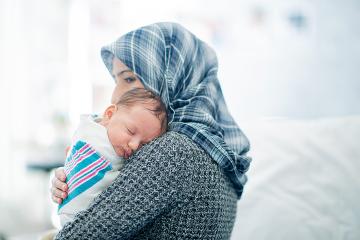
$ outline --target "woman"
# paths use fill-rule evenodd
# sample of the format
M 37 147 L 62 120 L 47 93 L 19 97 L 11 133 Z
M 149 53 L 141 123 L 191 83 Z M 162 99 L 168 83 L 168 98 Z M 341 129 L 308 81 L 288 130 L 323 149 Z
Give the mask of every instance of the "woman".
M 55 239 L 198 239 L 230 239 L 236 213 L 236 202 L 241 196 L 246 179 L 245 173 L 249 166 L 250 158 L 245 155 L 249 149 L 249 142 L 233 120 L 227 109 L 217 77 L 217 58 L 212 49 L 179 24 L 171 23 L 157 23 L 129 32 L 110 45 L 102 48 L 101 55 L 106 66 L 117 82 L 113 97 L 119 96 L 126 91 L 135 87 L 142 87 L 152 90 L 161 97 L 167 108 L 168 113 L 169 131 L 161 137 L 144 146 L 126 162 L 117 179 L 84 211 L 78 214 L 72 222 L 64 226 Z M 54 179 L 52 191 L 54 201 L 59 202 L 66 196 L 62 189 L 66 189 L 62 170 L 58 170 Z

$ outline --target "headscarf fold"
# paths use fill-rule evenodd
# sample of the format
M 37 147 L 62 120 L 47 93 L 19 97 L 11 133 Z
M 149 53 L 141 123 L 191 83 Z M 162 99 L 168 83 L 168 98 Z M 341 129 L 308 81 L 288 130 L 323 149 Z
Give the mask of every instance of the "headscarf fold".
M 101 56 L 110 73 L 112 72 L 112 61 L 115 56 L 134 72 L 146 88 L 151 90 L 160 96 L 168 109 L 169 130 L 180 132 L 189 137 L 207 152 L 231 180 L 239 198 L 240 198 L 247 179 L 245 173 L 248 169 L 251 158 L 245 154 L 249 151 L 250 146 L 247 138 L 240 129 L 228 111 L 217 76 L 218 64 L 215 52 L 205 43 L 179 24 L 173 23 L 158 23 L 146 26 L 130 32 L 122 36 L 114 42 L 101 49 Z

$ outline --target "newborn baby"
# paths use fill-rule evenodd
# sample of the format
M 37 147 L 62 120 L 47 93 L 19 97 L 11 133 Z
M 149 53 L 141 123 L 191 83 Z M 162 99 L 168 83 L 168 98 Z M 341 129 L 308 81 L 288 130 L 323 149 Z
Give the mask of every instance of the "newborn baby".
M 107 107 L 102 118 L 90 115 L 82 116 L 80 123 L 73 137 L 71 148 L 67 155 L 64 168 L 67 177 L 66 182 L 68 186 L 67 198 L 59 205 L 58 212 L 62 226 L 73 219 L 76 213 L 87 208 L 92 201 L 97 196 L 112 183 L 119 173 L 120 168 L 124 165 L 124 160 L 128 158 L 143 145 L 162 135 L 166 131 L 167 125 L 166 108 L 159 97 L 150 91 L 142 88 L 135 88 L 123 94 L 121 98 L 115 103 Z

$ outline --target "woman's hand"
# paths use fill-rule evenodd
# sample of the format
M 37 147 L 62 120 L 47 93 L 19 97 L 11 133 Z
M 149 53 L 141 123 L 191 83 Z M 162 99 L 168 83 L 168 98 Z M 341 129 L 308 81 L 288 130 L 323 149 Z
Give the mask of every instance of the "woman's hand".
M 61 168 L 57 168 L 55 171 L 55 175 L 52 180 L 51 182 L 52 184 L 51 188 L 51 192 L 52 200 L 56 203 L 60 204 L 67 196 L 67 192 L 68 188 L 67 184 L 65 183 L 66 179 L 66 176 L 64 171 L 62 167 Z

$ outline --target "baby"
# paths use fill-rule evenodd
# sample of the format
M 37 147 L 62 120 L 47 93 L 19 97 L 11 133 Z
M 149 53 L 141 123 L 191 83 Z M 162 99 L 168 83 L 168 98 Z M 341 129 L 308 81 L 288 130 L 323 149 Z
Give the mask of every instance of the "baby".
M 83 116 L 77 129 L 73 137 L 71 148 L 67 155 L 64 168 L 67 177 L 66 182 L 68 185 L 68 197 L 59 205 L 58 212 L 62 226 L 73 219 L 76 213 L 87 208 L 92 201 L 97 196 L 112 183 L 119 173 L 119 169 L 124 165 L 124 159 L 128 158 L 143 145 L 158 137 L 166 131 L 167 125 L 166 108 L 159 97 L 150 91 L 142 88 L 135 88 L 125 93 L 117 100 L 112 100 L 113 104 L 107 107 L 102 118 L 97 118 L 93 116 Z

